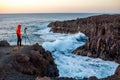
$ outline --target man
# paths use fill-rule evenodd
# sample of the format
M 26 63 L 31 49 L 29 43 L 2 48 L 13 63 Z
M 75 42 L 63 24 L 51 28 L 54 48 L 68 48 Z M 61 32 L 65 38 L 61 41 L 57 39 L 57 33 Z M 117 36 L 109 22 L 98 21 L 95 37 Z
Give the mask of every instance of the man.
M 21 25 L 19 23 L 16 29 L 17 41 L 17 46 L 21 47 L 19 46 L 21 46 L 22 38 L 21 29 Z

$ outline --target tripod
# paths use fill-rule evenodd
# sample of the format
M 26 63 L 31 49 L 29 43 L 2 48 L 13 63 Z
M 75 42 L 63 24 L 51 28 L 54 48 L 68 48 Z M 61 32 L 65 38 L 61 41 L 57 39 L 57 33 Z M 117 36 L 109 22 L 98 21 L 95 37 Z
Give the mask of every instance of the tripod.
M 24 30 L 25 38 L 25 46 L 26 44 L 26 40 L 27 38 L 31 46 L 31 42 L 28 36 L 26 31 L 27 29 L 27 28 L 26 26 Z

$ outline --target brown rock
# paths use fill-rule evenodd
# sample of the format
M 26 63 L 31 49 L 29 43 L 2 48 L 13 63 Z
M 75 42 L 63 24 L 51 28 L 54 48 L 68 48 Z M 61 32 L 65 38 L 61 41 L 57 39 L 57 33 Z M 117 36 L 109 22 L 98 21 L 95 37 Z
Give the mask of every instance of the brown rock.
M 45 51 L 42 47 L 37 44 L 36 44 L 32 46 L 25 46 L 19 50 L 14 52 L 13 52 L 11 47 L 9 48 L 11 48 L 8 55 L 4 52 L 0 54 L 5 54 L 1 56 L 0 61 L 1 59 L 0 64 L 0 80 L 35 80 L 36 75 L 37 76 L 41 76 L 41 77 L 45 76 L 52 77 L 57 77 L 59 72 L 55 63 L 54 64 L 54 59 L 52 57 L 51 53 L 47 51 Z M 0 52 L 1 50 L 2 48 L 3 50 L 3 47 L 0 47 Z M 5 48 L 7 47 L 4 47 L 4 49 Z
M 120 14 L 116 15 L 108 15 L 104 14 L 106 15 L 91 16 L 93 17 L 83 18 L 79 19 L 79 18 L 75 20 L 63 21 L 64 22 L 59 21 L 53 22 L 48 25 L 49 26 L 53 29 L 50 30 L 54 32 L 65 33 L 76 33 L 80 31 L 81 32 L 87 35 L 89 38 L 85 45 L 77 48 L 77 49 L 73 51 L 74 54 L 78 54 L 79 55 L 93 57 L 97 58 L 97 57 L 101 58 L 105 60 L 110 60 L 115 61 L 119 63 L 120 63 Z M 100 79 L 98 80 L 120 80 L 120 71 L 119 67 L 118 67 L 114 75 L 110 76 L 106 78 Z M 92 77 L 84 80 L 96 80 L 95 77 Z
M 98 80 L 98 78 L 94 76 L 93 76 L 88 79 L 89 80 Z
M 61 78 L 57 77 L 51 77 L 53 78 L 47 77 L 38 77 L 34 80 L 77 80 L 74 78 L 60 77 Z
M 87 54 L 88 57 L 91 57 L 92 55 L 91 51 L 90 53 L 89 51 Z
M 52 80 L 48 77 L 38 77 L 34 80 Z
M 22 63 L 28 62 L 30 59 L 27 55 L 22 54 L 20 55 L 16 55 L 15 57 L 17 62 Z
M 120 78 L 120 65 L 119 65 L 115 72 L 115 75 Z
M 8 40 L 4 40 L 0 41 L 0 46 L 3 46 L 1 47 L 6 46 L 10 46 L 10 44 L 6 41 Z
M 100 80 L 96 77 L 94 76 L 92 76 L 88 78 L 84 78 L 83 80 Z
M 54 32 L 65 33 L 74 33 L 79 32 L 79 31 L 84 33 L 85 34 L 89 37 L 89 39 L 84 46 L 81 47 L 83 48 L 78 48 L 74 51 L 72 51 L 76 54 L 78 54 L 83 56 L 96 57 L 94 58 L 99 57 L 105 60 L 113 60 L 119 62 L 120 54 L 119 55 L 120 51 L 120 48 L 119 50 L 120 46 L 120 15 L 100 15 L 98 16 L 94 16 L 86 18 L 79 19 L 79 18 L 75 20 L 64 21 L 62 22 L 58 21 L 50 23 L 48 26 L 49 26 L 53 29 L 50 29 Z

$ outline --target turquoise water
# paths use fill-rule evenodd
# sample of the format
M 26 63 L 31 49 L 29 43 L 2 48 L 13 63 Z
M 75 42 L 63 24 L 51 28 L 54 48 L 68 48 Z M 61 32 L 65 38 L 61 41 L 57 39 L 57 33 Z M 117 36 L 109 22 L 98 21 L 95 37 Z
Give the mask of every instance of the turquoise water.
M 50 28 L 46 26 L 51 22 L 58 21 L 70 20 L 72 19 L 83 18 L 91 16 L 97 15 L 99 14 L 79 13 L 56 13 L 58 14 L 53 13 L 50 14 L 0 14 L 0 40 L 4 40 L 2 39 L 8 40 L 11 45 L 16 45 L 16 40 L 17 38 L 15 32 L 17 25 L 19 22 L 22 26 L 22 30 L 21 31 L 23 35 L 22 44 L 25 45 L 25 39 L 24 28 L 26 27 L 28 28 L 27 31 L 28 36 L 31 42 L 31 44 L 38 43 L 42 45 L 45 49 L 50 51 L 52 54 L 55 60 L 55 64 L 56 63 L 59 70 L 60 77 L 73 77 L 79 79 L 81 79 L 85 77 L 96 76 L 99 78 L 107 77 L 108 76 L 114 74 L 115 70 L 118 65 L 117 63 L 108 61 L 104 61 L 100 59 L 94 59 L 86 57 L 76 55 L 72 54 L 72 51 L 78 47 L 84 45 L 87 39 L 87 36 L 79 32 L 79 33 L 71 35 L 69 34 L 63 34 L 50 32 Z M 26 44 L 30 45 L 28 39 Z
M 24 42 L 24 28 L 27 27 L 28 27 L 27 32 L 29 39 L 30 37 L 31 43 L 39 42 L 37 43 L 40 43 L 46 41 L 45 39 L 39 37 L 42 35 L 42 36 L 47 35 L 51 35 L 49 34 L 48 34 L 43 30 L 46 29 L 48 24 L 51 22 L 58 20 L 59 21 L 69 20 L 78 18 L 82 18 L 95 15 L 99 15 L 98 14 L 90 13 L 92 14 L 88 13 L 55 13 L 57 14 L 53 13 L 47 14 L 49 13 L 43 14 L 39 14 L 39 13 L 37 14 L 0 14 L 0 40 L 6 39 L 7 40 L 12 44 L 16 44 L 16 38 L 15 31 L 18 23 L 21 23 L 22 27 L 23 41 L 22 43 L 24 44 L 25 40 Z M 36 34 L 36 32 L 39 32 L 39 35 Z

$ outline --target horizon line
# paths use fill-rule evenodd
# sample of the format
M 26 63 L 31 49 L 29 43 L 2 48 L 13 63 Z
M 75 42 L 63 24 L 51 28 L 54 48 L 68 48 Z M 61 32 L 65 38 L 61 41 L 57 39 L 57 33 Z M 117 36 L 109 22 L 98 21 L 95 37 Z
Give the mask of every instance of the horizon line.
M 72 14 L 120 14 L 119 12 L 47 12 L 49 13 L 45 12 L 30 12 L 26 13 L 28 12 L 22 13 L 23 12 L 18 13 L 20 12 L 16 13 L 18 12 L 14 13 L 0 13 L 1 14 L 69 14 L 67 13 Z

